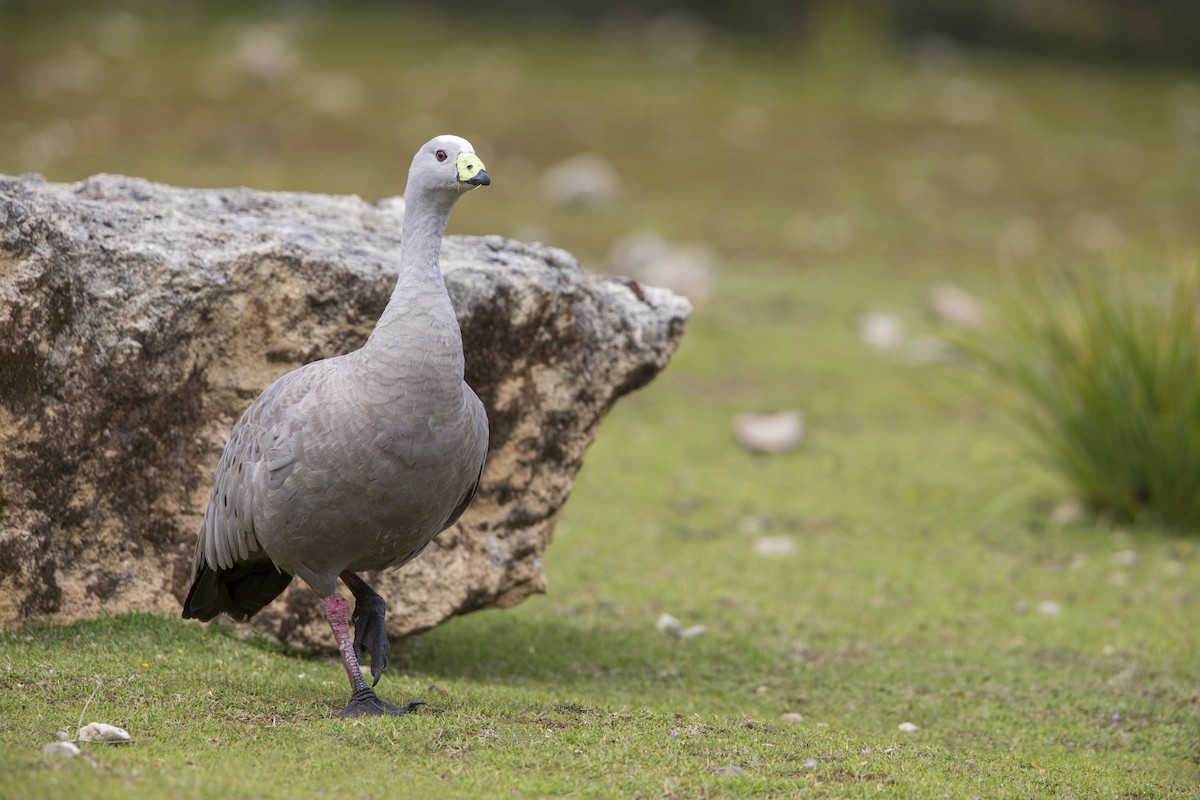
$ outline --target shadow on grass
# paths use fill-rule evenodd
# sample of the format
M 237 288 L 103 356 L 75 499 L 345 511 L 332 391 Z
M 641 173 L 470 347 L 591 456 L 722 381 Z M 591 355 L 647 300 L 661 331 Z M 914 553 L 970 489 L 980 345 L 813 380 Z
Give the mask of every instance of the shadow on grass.
M 550 616 L 518 610 L 461 617 L 424 634 L 393 642 L 392 657 L 386 675 L 413 674 L 438 682 L 466 681 L 499 686 L 593 692 L 635 700 L 641 696 L 688 691 L 689 686 L 716 685 L 731 689 L 745 683 L 747 673 L 779 662 L 780 656 L 744 640 L 710 634 L 683 642 L 648 629 L 596 625 L 595 618 Z M 247 649 L 290 659 L 335 662 L 337 656 L 325 649 L 297 650 L 260 638 L 241 641 L 232 625 L 219 623 L 202 626 L 163 616 L 129 613 L 65 625 L 39 625 L 0 636 L 0 656 L 7 650 L 20 651 L 29 663 L 53 662 L 71 672 L 73 661 L 82 674 L 104 669 L 102 662 L 126 666 L 143 655 L 186 651 L 192 664 L 213 661 Z M 90 654 L 87 664 L 69 655 L 82 647 Z
M 748 676 L 780 665 L 782 656 L 744 639 L 709 634 L 684 641 L 664 635 L 651 628 L 631 629 L 596 625 L 586 617 L 556 617 L 530 613 L 508 612 L 501 614 L 482 614 L 460 619 L 400 644 L 405 649 L 400 667 L 446 681 L 461 680 L 523 688 L 538 687 L 592 696 L 603 702 L 644 703 L 650 698 L 669 703 L 685 702 L 686 697 L 698 702 L 707 693 L 709 702 L 728 710 L 738 708 L 740 691 L 747 688 Z

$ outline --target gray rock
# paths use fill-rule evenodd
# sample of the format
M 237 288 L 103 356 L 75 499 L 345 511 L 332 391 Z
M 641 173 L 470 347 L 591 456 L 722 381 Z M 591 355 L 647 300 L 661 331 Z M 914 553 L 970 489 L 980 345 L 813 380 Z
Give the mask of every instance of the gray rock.
M 241 410 L 273 379 L 305 362 L 352 350 L 364 342 L 393 287 L 403 205 L 395 200 L 373 205 L 356 197 L 177 188 L 103 174 L 72 185 L 0 176 L 0 588 L 0 629 L 35 620 L 68 621 L 131 609 L 177 614 L 187 585 L 195 538 L 223 443 Z M 666 365 L 684 330 L 690 305 L 667 290 L 586 275 L 567 252 L 490 237 L 451 237 L 443 250 L 443 267 L 464 333 L 468 379 L 488 408 L 493 440 L 481 490 L 469 512 L 408 567 L 369 578 L 390 603 L 389 631 L 394 637 L 431 627 L 454 615 L 489 606 L 509 606 L 545 589 L 542 556 L 599 420 L 619 397 L 646 384 Z M 249 624 L 289 644 L 329 646 L 331 639 L 312 591 L 295 585 Z

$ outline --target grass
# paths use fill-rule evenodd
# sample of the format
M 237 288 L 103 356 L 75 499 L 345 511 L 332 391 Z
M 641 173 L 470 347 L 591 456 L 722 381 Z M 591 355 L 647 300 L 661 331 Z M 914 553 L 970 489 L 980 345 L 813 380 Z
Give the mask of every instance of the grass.
M 332 659 L 239 640 L 226 628 L 134 615 L 0 635 L 0 797 L 359 795 L 445 797 L 1192 797 L 1200 794 L 1200 674 L 1195 661 L 1200 557 L 1195 539 L 1144 524 L 1049 525 L 1049 512 L 1070 487 L 1022 459 L 993 377 L 870 351 L 855 338 L 854 318 L 868 308 L 899 314 L 912 335 L 942 333 L 922 307 L 930 282 L 950 279 L 985 297 L 1049 264 L 1149 263 L 1170 247 L 1196 249 L 1200 161 L 1187 121 L 1195 100 L 1190 76 L 979 59 L 915 60 L 885 51 L 796 53 L 718 42 L 692 67 L 666 66 L 637 37 L 584 39 L 548 30 L 493 30 L 458 45 L 456 27 L 376 9 L 292 20 L 301 73 L 268 86 L 238 77 L 224 61 L 251 15 L 174 19 L 139 6 L 141 33 L 123 56 L 99 48 L 106 13 L 75 6 L 0 26 L 0 172 L 39 170 L 60 181 L 104 170 L 181 183 L 394 195 L 414 144 L 442 129 L 473 139 L 496 182 L 457 209 L 455 232 L 515 232 L 532 227 L 602 269 L 613 239 L 650 224 L 672 239 L 710 241 L 722 255 L 718 292 L 696 315 L 670 370 L 605 420 L 546 559 L 550 592 L 509 611 L 474 614 L 400 644 L 380 688 L 385 700 L 422 698 L 444 710 L 397 720 L 337 721 L 345 677 Z M 601 152 L 623 175 L 622 202 L 588 212 L 545 207 L 536 190 L 542 168 L 581 149 Z M 729 430 L 735 412 L 799 407 L 810 431 L 800 451 L 766 459 L 740 451 Z M 138 741 L 59 762 L 39 752 L 57 730 L 71 728 L 100 680 L 86 718 L 126 727 Z M 363 103 L 336 114 L 313 111 L 304 93 L 312 73 L 352 75 Z M 653 625 L 663 611 L 708 631 L 685 642 L 661 636 Z M 81 51 L 98 65 L 83 92 L 61 76 Z M 792 555 L 757 555 L 759 536 L 789 537 Z
M 1007 312 L 1002 332 L 983 341 L 984 362 L 1019 391 L 1036 449 L 1092 508 L 1127 522 L 1143 518 L 1192 532 L 1200 530 L 1200 358 L 1194 345 L 1200 337 L 1200 271 L 1192 264 L 1180 264 L 1144 275 L 1061 277 L 1032 303 L 1026 298 Z

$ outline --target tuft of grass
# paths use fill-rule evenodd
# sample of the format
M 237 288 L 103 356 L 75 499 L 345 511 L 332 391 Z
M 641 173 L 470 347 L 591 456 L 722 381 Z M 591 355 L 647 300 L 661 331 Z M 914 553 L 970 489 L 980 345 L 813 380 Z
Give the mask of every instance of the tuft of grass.
M 1122 521 L 1141 521 L 1200 531 L 1200 328 L 1200 273 L 1194 262 L 1180 262 L 1165 271 L 1150 273 L 1112 272 L 1097 276 L 1062 273 L 1041 279 L 1041 290 L 1004 311 L 999 337 L 982 350 L 989 367 L 1019 391 L 1023 415 L 1036 449 L 1093 510 L 1110 513 Z

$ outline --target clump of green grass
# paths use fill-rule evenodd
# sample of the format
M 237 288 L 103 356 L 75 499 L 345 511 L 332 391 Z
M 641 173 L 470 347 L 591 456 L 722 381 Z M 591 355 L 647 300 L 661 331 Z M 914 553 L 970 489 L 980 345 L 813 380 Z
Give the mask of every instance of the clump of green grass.
M 1044 283 L 1032 302 L 1010 306 L 1004 313 L 998 337 L 985 348 L 985 363 L 1017 389 L 1034 445 L 1088 506 L 1124 521 L 1144 521 L 1200 532 L 1200 272 L 1194 262 L 1180 263 L 1160 273 L 1110 273 L 1099 276 L 1057 275 Z

